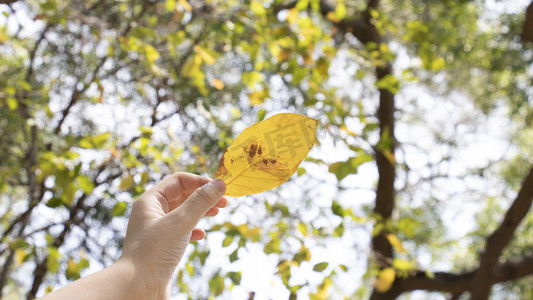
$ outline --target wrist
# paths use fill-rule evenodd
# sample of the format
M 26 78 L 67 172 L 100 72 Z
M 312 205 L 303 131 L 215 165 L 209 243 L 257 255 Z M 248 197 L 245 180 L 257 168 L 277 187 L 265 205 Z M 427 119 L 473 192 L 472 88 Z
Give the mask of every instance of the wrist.
M 123 278 L 124 282 L 125 291 L 130 297 L 127 299 L 150 299 L 159 300 L 168 299 L 169 295 L 167 292 L 168 283 L 159 282 L 147 274 L 150 274 L 148 270 L 141 264 L 137 263 L 126 257 L 121 256 L 110 268 L 112 268 L 114 273 Z

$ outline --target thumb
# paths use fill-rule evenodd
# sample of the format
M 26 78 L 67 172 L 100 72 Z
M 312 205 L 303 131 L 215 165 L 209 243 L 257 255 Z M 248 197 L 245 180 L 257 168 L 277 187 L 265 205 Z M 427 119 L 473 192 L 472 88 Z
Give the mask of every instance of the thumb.
M 209 209 L 213 207 L 224 194 L 227 187 L 222 179 L 216 179 L 198 188 L 177 208 L 169 214 L 177 216 L 180 220 L 180 227 L 189 231 L 195 228 L 196 225 Z

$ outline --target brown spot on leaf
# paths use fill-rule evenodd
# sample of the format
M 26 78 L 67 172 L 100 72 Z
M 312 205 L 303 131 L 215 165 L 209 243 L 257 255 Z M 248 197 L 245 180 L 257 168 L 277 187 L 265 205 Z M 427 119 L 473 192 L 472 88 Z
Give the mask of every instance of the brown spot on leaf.
M 289 167 L 287 162 L 278 161 L 277 159 L 269 158 L 265 158 L 255 163 L 255 167 L 262 171 L 275 176 L 280 177 L 290 176 L 296 170 L 294 170 Z
M 260 146 L 258 146 L 257 154 L 260 155 L 262 155 L 262 147 Z
M 228 171 L 226 167 L 225 168 L 224 159 L 225 161 L 224 157 L 227 151 L 227 148 L 226 150 L 223 154 L 221 160 L 220 158 L 219 166 L 218 171 L 217 169 L 216 176 L 217 178 L 221 176 L 225 176 L 226 175 Z
M 254 143 L 250 145 L 250 148 L 248 154 L 250 158 L 253 158 L 255 156 L 258 146 L 256 143 Z
M 273 159 L 267 158 L 262 160 L 264 165 L 267 166 L 275 164 L 277 162 L 276 159 Z

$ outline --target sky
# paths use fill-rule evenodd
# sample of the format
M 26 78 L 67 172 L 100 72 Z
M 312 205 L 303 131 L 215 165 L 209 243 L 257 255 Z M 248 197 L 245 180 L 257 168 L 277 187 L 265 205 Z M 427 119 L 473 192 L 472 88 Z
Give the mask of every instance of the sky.
M 475 213 L 483 205 L 478 197 L 466 202 L 464 194 L 477 189 L 485 189 L 487 194 L 497 195 L 500 191 L 498 186 L 487 186 L 473 178 L 463 180 L 459 178 L 468 168 L 482 167 L 488 162 L 510 157 L 514 150 L 502 142 L 510 133 L 510 127 L 506 120 L 506 110 L 498 109 L 488 116 L 480 115 L 462 93 L 453 93 L 448 99 L 440 99 L 418 86 L 414 85 L 403 88 L 397 98 L 398 106 L 402 111 L 397 129 L 397 138 L 404 145 L 414 144 L 418 147 L 405 146 L 405 152 L 399 152 L 398 156 L 413 168 L 421 170 L 422 175 L 428 175 L 429 170 L 423 170 L 428 163 L 438 163 L 443 154 L 451 149 L 435 149 L 431 128 L 451 137 L 458 137 L 462 146 L 460 150 L 452 149 L 457 158 L 447 164 L 446 171 L 456 176 L 455 179 L 443 180 L 425 188 L 412 200 L 411 205 L 420 205 L 423 198 L 431 194 L 447 196 L 451 189 L 464 196 L 445 198 L 443 214 L 450 239 L 457 239 L 464 236 L 475 227 Z M 348 273 L 338 275 L 338 284 L 344 292 L 350 293 L 361 279 L 366 267 L 367 254 L 370 246 L 370 224 L 354 224 L 353 235 L 337 239 L 326 245 L 316 244 L 311 250 L 313 254 L 311 261 L 295 271 L 291 280 L 298 282 L 306 280 L 317 285 L 322 277 L 312 271 L 314 264 L 325 261 L 332 265 L 341 263 L 352 267 Z M 288 298 L 288 294 L 278 277 L 273 275 L 276 271 L 277 257 L 265 255 L 260 245 L 251 245 L 239 253 L 240 260 L 234 265 L 226 264 L 227 270 L 242 270 L 242 283 L 228 294 L 224 294 L 220 299 L 246 299 L 250 291 L 256 292 L 256 300 Z M 361 166 L 358 174 L 348 176 L 340 184 L 345 187 L 358 187 L 341 193 L 335 193 L 337 180 L 333 174 L 327 172 L 327 167 L 304 163 L 307 172 L 316 177 L 322 177 L 325 182 L 316 188 L 315 205 L 320 209 L 328 209 L 334 196 L 342 204 L 353 209 L 356 214 L 363 215 L 363 206 L 372 204 L 374 199 L 373 191 L 377 177 L 376 169 L 371 163 Z M 97 119 L 102 131 L 138 127 L 140 118 L 134 119 L 130 115 L 150 115 L 150 110 L 141 110 L 136 106 L 124 106 L 117 99 L 109 98 L 100 105 L 91 106 L 84 113 Z M 345 79 L 354 77 L 358 66 L 344 65 L 342 53 L 331 67 L 333 71 L 330 84 L 338 88 L 340 97 L 345 94 L 355 97 L 363 97 L 358 92 L 361 87 Z M 313 149 L 309 156 L 323 159 L 327 163 L 345 160 L 351 155 L 351 150 L 334 143 L 327 132 L 319 132 L 320 146 Z M 230 216 L 230 209 L 223 210 L 212 222 L 222 222 L 229 220 L 237 224 L 247 221 L 246 215 L 258 202 L 252 197 L 230 198 L 230 208 L 246 204 L 246 209 Z M 234 247 L 222 248 L 223 232 L 210 233 L 205 242 L 212 251 L 205 266 L 216 265 L 215 261 L 227 261 L 227 257 Z M 18 21 L 12 18 L 7 21 L 10 31 L 17 30 L 16 23 L 25 24 L 22 35 L 31 36 L 41 29 L 39 22 L 33 22 L 23 10 L 17 10 Z M 488 1 L 487 17 L 502 11 L 511 12 L 522 9 L 528 4 L 528 0 L 513 1 Z M 447 257 L 436 263 L 422 252 L 418 254 L 420 266 L 445 270 L 450 267 Z M 424 116 L 427 126 L 413 126 L 408 119 L 414 111 L 414 106 L 427 112 Z M 402 48 L 397 48 L 398 59 L 396 68 L 401 71 L 412 63 Z M 50 108 L 54 112 L 59 111 L 62 104 L 59 98 Z M 450 127 L 449 119 L 462 121 L 460 127 Z M 166 124 L 175 132 L 181 130 L 172 126 L 174 121 L 171 117 Z M 86 275 L 99 269 L 98 264 L 92 264 Z M 361 125 L 354 122 L 347 127 L 354 131 Z M 413 184 L 419 178 L 415 176 L 404 180 Z M 291 180 L 296 184 L 304 184 L 301 179 L 295 177 Z M 413 299 L 425 299 L 425 294 L 415 294 Z M 374 99 L 363 99 L 372 107 Z M 0 15 L 0 25 L 6 22 L 6 18 Z M 272 103 L 267 102 L 264 108 L 275 107 Z M 6 6 L 0 5 L 0 12 L 6 10 Z M 405 247 L 409 249 L 415 246 L 406 243 Z M 313 212 L 313 208 L 304 208 L 309 210 L 301 213 Z M 267 117 L 279 111 L 269 111 Z M 87 156 L 83 159 L 91 160 L 95 157 Z M 51 216 L 43 222 L 59 217 Z M 45 207 L 40 213 L 47 215 Z M 179 295 L 176 299 L 186 299 Z M 178 268 L 183 268 L 183 261 Z M 241 124 L 245 127 L 252 124 Z

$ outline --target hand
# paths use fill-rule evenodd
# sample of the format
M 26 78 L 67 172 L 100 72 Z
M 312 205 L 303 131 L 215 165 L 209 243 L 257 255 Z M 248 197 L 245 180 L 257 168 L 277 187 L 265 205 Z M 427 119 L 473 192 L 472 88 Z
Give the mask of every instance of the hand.
M 56 291 L 45 296 L 42 300 L 65 300 L 69 299 L 88 300 L 96 300 L 169 299 L 172 274 L 184 253 L 189 241 L 202 239 L 205 235 L 204 231 L 195 227 L 202 216 L 215 216 L 221 208 L 227 206 L 228 200 L 223 196 L 226 186 L 222 180 L 214 180 L 187 173 L 175 173 L 162 181 L 143 194 L 139 199 L 134 202 L 129 222 L 122 255 L 118 261 L 109 267 L 78 280 Z
M 123 252 L 119 262 L 126 262 L 135 266 L 136 273 L 147 287 L 156 291 L 160 296 L 156 298 L 168 299 L 170 294 L 171 276 L 182 257 L 189 242 L 203 239 L 205 235 L 204 231 L 195 227 L 202 216 L 216 216 L 220 209 L 227 205 L 228 201 L 223 195 L 226 187 L 222 180 L 214 180 L 187 173 L 175 173 L 162 181 L 143 194 L 139 199 L 134 202 L 124 243 Z

